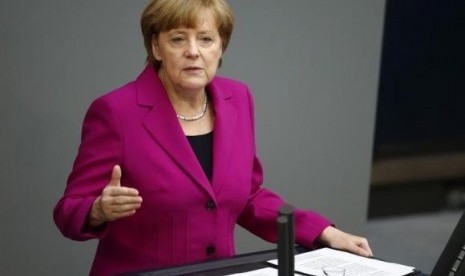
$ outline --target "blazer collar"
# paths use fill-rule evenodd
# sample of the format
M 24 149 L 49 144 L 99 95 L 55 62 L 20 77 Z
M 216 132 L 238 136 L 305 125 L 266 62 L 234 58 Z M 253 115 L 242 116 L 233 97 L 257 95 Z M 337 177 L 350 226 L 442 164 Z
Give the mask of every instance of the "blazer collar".
M 213 152 L 213 174 L 212 183 L 209 182 L 179 123 L 174 110 L 163 86 L 153 66 L 149 64 L 137 79 L 136 82 L 138 104 L 142 106 L 151 107 L 150 111 L 143 121 L 144 126 L 150 134 L 156 141 L 184 172 L 192 177 L 193 180 L 210 194 L 214 198 L 214 193 L 220 190 L 225 178 L 230 158 L 232 154 L 237 117 L 236 110 L 230 102 L 232 95 L 231 91 L 220 83 L 216 78 L 206 87 L 212 101 L 215 114 Z

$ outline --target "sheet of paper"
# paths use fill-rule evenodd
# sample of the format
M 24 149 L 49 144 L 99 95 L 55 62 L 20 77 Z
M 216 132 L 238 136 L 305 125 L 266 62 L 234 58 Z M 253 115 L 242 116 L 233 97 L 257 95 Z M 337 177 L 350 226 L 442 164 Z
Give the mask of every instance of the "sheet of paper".
M 271 267 L 267 267 L 267 268 L 260 269 L 242 273 L 232 274 L 226 276 L 229 276 L 271 276 L 278 276 L 278 270 L 275 268 Z M 302 275 L 295 274 L 295 276 L 300 276 Z
M 399 276 L 406 275 L 414 271 L 414 267 L 383 261 L 371 258 L 367 258 L 346 252 L 327 248 L 320 249 L 300 254 L 295 256 L 295 271 L 317 276 L 324 275 L 322 269 L 324 266 L 338 266 L 346 269 L 345 276 Z M 272 260 L 268 262 L 276 265 L 278 260 Z

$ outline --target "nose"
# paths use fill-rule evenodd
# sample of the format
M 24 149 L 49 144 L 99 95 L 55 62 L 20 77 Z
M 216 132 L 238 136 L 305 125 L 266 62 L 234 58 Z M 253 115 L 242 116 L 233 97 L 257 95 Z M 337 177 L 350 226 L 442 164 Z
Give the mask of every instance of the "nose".
M 196 40 L 189 40 L 189 42 L 187 45 L 187 49 L 186 47 L 185 53 L 186 57 L 191 58 L 197 58 L 199 55 L 199 48 Z

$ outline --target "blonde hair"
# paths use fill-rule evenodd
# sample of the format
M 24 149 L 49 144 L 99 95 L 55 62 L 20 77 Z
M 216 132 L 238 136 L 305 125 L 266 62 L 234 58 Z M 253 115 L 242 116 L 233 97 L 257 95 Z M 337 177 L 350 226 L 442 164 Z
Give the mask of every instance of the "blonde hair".
M 182 26 L 188 28 L 195 28 L 198 22 L 199 14 L 205 9 L 210 9 L 213 13 L 221 40 L 223 53 L 225 51 L 229 43 L 231 35 L 233 30 L 234 20 L 233 12 L 225 0 L 151 0 L 144 10 L 141 17 L 141 29 L 147 54 L 147 61 L 154 63 L 157 68 L 160 68 L 160 62 L 155 59 L 152 50 L 152 38 L 157 36 L 161 32 L 167 31 Z

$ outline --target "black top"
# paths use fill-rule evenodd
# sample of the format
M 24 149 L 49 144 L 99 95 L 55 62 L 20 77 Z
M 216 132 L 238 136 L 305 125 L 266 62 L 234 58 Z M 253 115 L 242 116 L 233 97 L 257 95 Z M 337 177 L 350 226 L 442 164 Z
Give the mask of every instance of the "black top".
M 203 169 L 207 177 L 210 181 L 212 180 L 213 162 L 213 132 L 208 133 L 200 135 L 192 136 L 186 136 Z

